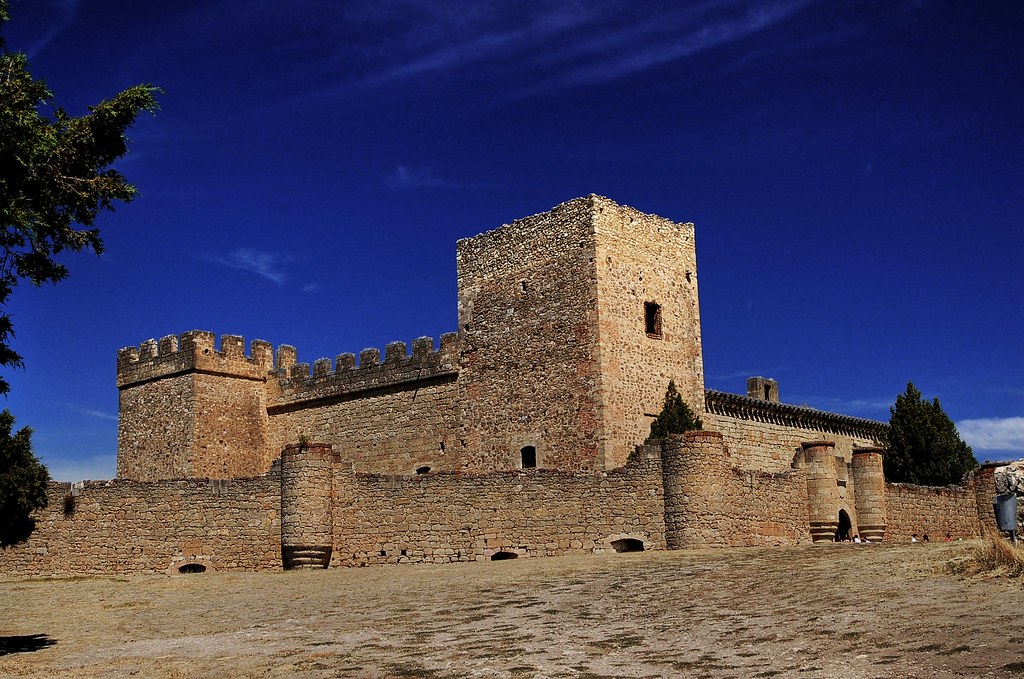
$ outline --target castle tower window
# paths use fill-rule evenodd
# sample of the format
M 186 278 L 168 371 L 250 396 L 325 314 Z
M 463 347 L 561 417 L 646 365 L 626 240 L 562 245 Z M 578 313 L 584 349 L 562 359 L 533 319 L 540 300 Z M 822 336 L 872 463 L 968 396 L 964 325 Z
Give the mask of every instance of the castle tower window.
M 662 309 L 660 305 L 654 302 L 644 302 L 644 313 L 645 331 L 648 337 L 661 339 L 663 335 L 662 330 Z
M 536 461 L 536 450 L 535 446 L 529 445 L 521 448 L 521 468 L 534 468 L 537 466 Z

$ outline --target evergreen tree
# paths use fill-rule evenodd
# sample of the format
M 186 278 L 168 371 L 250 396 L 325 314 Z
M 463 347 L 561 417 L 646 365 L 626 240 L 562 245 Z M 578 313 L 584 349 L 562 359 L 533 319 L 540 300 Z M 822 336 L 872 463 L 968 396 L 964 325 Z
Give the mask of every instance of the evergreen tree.
M 64 251 L 102 253 L 102 240 L 93 225 L 100 210 L 112 210 L 116 201 L 129 202 L 138 191 L 110 166 L 127 152 L 125 132 L 141 111 L 155 111 L 157 89 L 149 85 L 134 86 L 91 108 L 86 116 L 72 117 L 56 105 L 45 83 L 30 76 L 26 55 L 9 52 L 0 34 L 0 366 L 21 367 L 23 358 L 9 345 L 14 332 L 11 319 L 5 308 L 12 291 L 22 279 L 37 285 L 57 282 L 68 276 L 67 268 L 54 257 Z M 0 31 L 9 17 L 7 0 L 0 0 Z M 10 384 L 0 377 L 0 395 L 8 392 Z
M 686 404 L 677 390 L 674 381 L 670 381 L 664 398 L 664 403 L 662 411 L 652 423 L 650 429 L 650 435 L 646 442 L 673 434 L 677 434 L 692 430 L 699 430 L 703 428 L 703 423 Z
M 11 434 L 15 419 L 8 410 L 4 410 L 0 415 L 0 548 L 26 540 L 34 528 L 35 522 L 30 513 L 47 505 L 46 491 L 49 475 L 45 465 L 38 461 L 31 448 L 31 429 L 25 426 L 15 434 Z
M 24 280 L 37 286 L 66 279 L 69 270 L 55 258 L 64 251 L 102 253 L 102 241 L 94 223 L 100 211 L 113 209 L 115 201 L 129 202 L 138 191 L 111 165 L 127 153 L 126 131 L 142 111 L 156 111 L 156 87 L 138 84 L 90 108 L 88 114 L 75 118 L 56 105 L 46 84 L 30 75 L 26 55 L 8 51 L 0 33 L 0 366 L 21 367 L 23 358 L 12 348 L 13 324 L 6 306 L 15 287 Z M 6 409 L 0 416 L 0 547 L 26 539 L 35 526 L 30 512 L 46 505 L 47 470 L 31 452 L 31 430 L 26 427 L 11 436 L 14 418 Z M 9 2 L 0 0 L 0 31 L 9 18 Z M 9 383 L 0 377 L 0 395 L 9 392 Z
M 972 450 L 960 437 L 954 424 L 942 409 L 937 398 L 930 402 L 923 400 L 921 393 L 908 381 L 906 392 L 897 396 L 895 404 L 890 410 L 890 426 L 885 438 L 886 450 L 883 461 L 885 475 L 888 481 L 928 485 L 942 485 L 959 484 L 965 474 L 979 466 Z

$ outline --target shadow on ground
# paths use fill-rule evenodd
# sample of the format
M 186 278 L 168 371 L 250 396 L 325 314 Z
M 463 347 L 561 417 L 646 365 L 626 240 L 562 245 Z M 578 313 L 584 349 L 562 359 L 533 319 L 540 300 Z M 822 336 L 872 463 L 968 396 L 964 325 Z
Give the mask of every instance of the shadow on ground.
M 43 634 L 33 634 L 35 635 L 11 636 L 0 636 L 0 656 L 18 653 L 23 653 L 34 652 L 58 643 L 47 635 Z

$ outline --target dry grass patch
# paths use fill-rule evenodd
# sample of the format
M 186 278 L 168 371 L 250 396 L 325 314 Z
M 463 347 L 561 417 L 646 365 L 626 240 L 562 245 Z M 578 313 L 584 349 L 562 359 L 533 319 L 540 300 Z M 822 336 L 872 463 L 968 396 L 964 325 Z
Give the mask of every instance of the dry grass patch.
M 1001 575 L 1011 577 L 1024 577 L 1024 546 L 1019 545 L 1015 546 L 995 531 L 988 530 L 983 539 L 964 556 L 950 561 L 949 568 L 950 572 L 972 575 Z

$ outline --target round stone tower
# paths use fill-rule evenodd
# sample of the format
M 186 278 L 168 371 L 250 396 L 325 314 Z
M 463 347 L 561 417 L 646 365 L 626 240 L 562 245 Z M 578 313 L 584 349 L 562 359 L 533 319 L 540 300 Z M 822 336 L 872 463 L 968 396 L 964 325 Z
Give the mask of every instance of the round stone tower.
M 838 527 L 837 513 L 839 502 L 834 456 L 835 443 L 830 441 L 815 441 L 801 443 L 805 460 L 808 495 L 808 511 L 811 537 L 814 542 L 832 541 Z
M 671 436 L 662 442 L 662 464 L 666 529 L 665 533 L 666 547 L 672 549 L 713 547 L 727 544 L 724 529 L 715 518 L 709 516 L 709 506 L 713 506 L 720 492 L 715 483 L 724 476 L 726 465 L 722 433 L 709 431 L 689 431 L 680 436 Z
M 885 487 L 882 458 L 882 449 L 877 447 L 854 448 L 852 459 L 852 469 L 859 534 L 873 542 L 883 540 L 887 522 L 886 512 Z
M 281 520 L 283 565 L 285 569 L 308 568 L 327 568 L 330 562 L 333 543 L 332 519 L 333 501 L 333 464 L 335 457 L 330 444 L 293 444 L 286 446 L 281 456 Z

